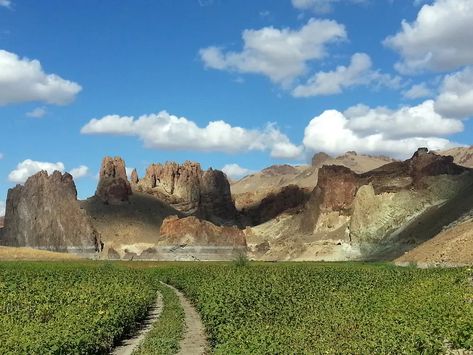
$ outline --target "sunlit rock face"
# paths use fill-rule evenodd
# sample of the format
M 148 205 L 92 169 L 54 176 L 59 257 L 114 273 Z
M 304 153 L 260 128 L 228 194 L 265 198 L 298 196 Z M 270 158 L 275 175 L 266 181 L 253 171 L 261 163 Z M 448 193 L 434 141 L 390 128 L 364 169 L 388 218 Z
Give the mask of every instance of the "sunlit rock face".
M 110 204 L 115 204 L 128 201 L 129 196 L 132 192 L 131 187 L 126 174 L 125 163 L 123 159 L 119 157 L 111 158 L 113 157 L 105 157 L 102 162 L 99 175 L 99 181 L 95 195 L 105 203 Z

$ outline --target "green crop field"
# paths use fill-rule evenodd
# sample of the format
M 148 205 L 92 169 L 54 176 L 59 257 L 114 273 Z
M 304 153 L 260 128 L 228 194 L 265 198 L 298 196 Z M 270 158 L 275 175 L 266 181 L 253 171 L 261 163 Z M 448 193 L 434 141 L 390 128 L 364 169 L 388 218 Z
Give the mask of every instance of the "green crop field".
M 242 268 L 231 265 L 189 265 L 165 268 L 160 271 L 165 281 L 179 287 L 195 303 L 207 328 L 214 351 L 220 354 L 264 354 L 345 353 L 349 354 L 402 353 L 408 354 L 417 353 L 433 354 L 443 352 L 449 347 L 454 349 L 471 348 L 473 344 L 473 288 L 470 281 L 471 273 L 465 269 L 436 269 L 424 270 L 383 265 L 353 264 L 282 263 L 270 265 L 250 265 Z
M 153 302 L 156 294 L 155 283 L 149 273 L 108 264 L 54 263 L 0 263 L 0 354 L 76 354 L 104 353 L 110 349 L 116 339 L 135 325 L 135 320 L 145 315 L 149 304 Z
M 277 263 L 273 264 L 253 263 L 241 266 L 231 263 L 77 263 L 12 263 L 0 263 L 0 354 L 84 353 L 104 353 L 145 314 L 159 288 L 164 295 L 165 307 L 161 317 L 139 351 L 144 354 L 176 352 L 182 332 L 182 310 L 171 293 L 159 285 L 159 279 L 182 290 L 195 305 L 205 324 L 213 352 L 220 354 L 369 354 L 417 353 L 432 354 L 445 352 L 449 349 L 473 349 L 473 297 L 472 272 L 467 268 L 422 270 L 413 268 L 403 268 L 382 264 Z

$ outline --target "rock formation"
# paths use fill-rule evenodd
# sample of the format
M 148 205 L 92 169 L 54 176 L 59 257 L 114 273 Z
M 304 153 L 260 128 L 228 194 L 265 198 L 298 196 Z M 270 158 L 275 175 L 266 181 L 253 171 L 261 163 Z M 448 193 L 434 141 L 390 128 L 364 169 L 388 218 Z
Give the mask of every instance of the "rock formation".
M 132 191 L 126 174 L 125 163 L 120 157 L 110 158 L 112 157 L 105 157 L 102 162 L 102 163 L 99 175 L 99 181 L 95 195 L 101 199 L 105 204 L 116 204 L 122 202 L 128 201 L 129 195 L 131 195 Z
M 219 224 L 232 223 L 236 218 L 236 210 L 231 195 L 229 183 L 225 175 L 221 171 L 210 169 L 207 171 L 203 171 L 198 163 L 187 161 L 181 165 L 173 162 L 169 162 L 165 164 L 153 164 L 148 167 L 145 175 L 134 188 L 138 191 L 152 195 L 163 201 L 168 203 L 178 210 L 188 215 L 193 214 Z
M 175 216 L 171 216 L 164 220 L 160 230 L 159 244 L 164 245 L 180 245 L 184 244 L 188 245 L 209 246 L 221 246 L 246 247 L 246 240 L 244 232 L 236 227 L 220 226 L 215 225 L 210 222 L 204 220 L 200 220 L 193 216 L 182 218 Z
M 252 235 L 247 235 L 248 246 L 255 257 L 267 260 L 349 260 L 356 259 L 393 260 L 406 251 L 434 237 L 445 226 L 455 221 L 465 212 L 473 209 L 473 199 L 464 196 L 473 196 L 473 171 L 455 164 L 452 158 L 438 155 L 425 149 L 420 149 L 407 161 L 393 161 L 364 173 L 357 173 L 345 167 L 333 165 L 325 165 L 318 170 L 318 181 L 310 196 L 309 201 L 302 207 L 285 212 L 267 222 L 251 228 Z M 261 255 L 257 246 L 262 243 L 270 248 Z M 361 158 L 351 153 L 346 153 L 356 159 Z
M 5 225 L 0 236 L 0 243 L 9 246 L 15 246 L 28 247 L 56 251 L 82 253 L 91 253 L 97 251 L 101 248 L 100 239 L 98 234 L 91 224 L 88 216 L 78 205 L 76 188 L 72 177 L 69 173 L 62 174 L 56 170 L 50 177 L 47 172 L 42 171 L 29 178 L 23 186 L 18 185 L 8 191 L 5 220 Z
M 136 169 L 133 169 L 132 174 L 131 172 L 130 180 L 131 186 L 135 186 L 139 183 L 139 179 L 138 174 Z
M 421 147 L 410 159 L 402 162 L 393 162 L 363 174 L 357 174 L 347 168 L 339 166 L 323 166 L 319 172 L 318 183 L 312 194 L 310 201 L 306 209 L 302 224 L 306 231 L 320 231 L 333 232 L 336 228 L 340 229 L 338 233 L 331 234 L 341 239 L 348 238 L 352 241 L 369 240 L 380 240 L 404 224 L 407 220 L 433 203 L 450 198 L 457 192 L 462 185 L 455 177 L 469 170 L 453 163 L 453 158 L 438 155 Z M 449 181 L 442 181 L 433 178 L 442 175 L 446 176 Z

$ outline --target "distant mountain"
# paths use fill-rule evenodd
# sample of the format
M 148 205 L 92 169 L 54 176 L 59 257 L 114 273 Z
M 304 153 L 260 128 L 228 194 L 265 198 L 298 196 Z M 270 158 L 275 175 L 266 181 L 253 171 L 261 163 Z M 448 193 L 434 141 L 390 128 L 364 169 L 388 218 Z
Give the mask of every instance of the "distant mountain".
M 231 184 L 231 190 L 237 209 L 252 207 L 270 194 L 276 193 L 286 186 L 294 185 L 309 192 L 317 185 L 318 169 L 324 165 L 339 165 L 347 167 L 357 173 L 362 173 L 379 167 L 395 160 L 382 156 L 374 156 L 364 155 L 351 151 L 337 157 L 331 157 L 324 153 L 315 154 L 312 160 L 312 165 L 302 165 L 298 166 L 284 165 L 274 165 L 264 169 L 261 171 L 247 176 Z
M 439 153 L 443 155 L 450 155 L 454 157 L 454 161 L 456 164 L 471 168 L 473 168 L 473 146 L 468 146 L 470 147 L 461 147 L 453 148 L 448 150 L 440 151 Z

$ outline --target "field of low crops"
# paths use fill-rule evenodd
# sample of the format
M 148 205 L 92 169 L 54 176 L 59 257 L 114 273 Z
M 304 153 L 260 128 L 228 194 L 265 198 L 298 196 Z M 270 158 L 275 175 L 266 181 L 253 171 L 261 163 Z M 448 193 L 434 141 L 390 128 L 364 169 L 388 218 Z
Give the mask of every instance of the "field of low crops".
M 74 262 L 64 263 L 28 263 L 14 262 L 0 264 L 0 354 L 89 354 L 106 352 L 120 336 L 135 325 L 135 320 L 144 316 L 149 305 L 154 301 L 156 293 L 156 280 L 147 272 L 107 264 L 78 263 Z
M 146 313 L 147 308 L 154 300 L 158 288 L 163 293 L 165 302 L 162 316 L 139 351 L 143 354 L 176 352 L 182 332 L 183 312 L 173 293 L 159 285 L 159 279 L 180 288 L 196 306 L 206 327 L 212 351 L 218 354 L 301 354 L 309 353 L 340 354 L 383 354 L 442 353 L 449 349 L 473 349 L 473 297 L 472 272 L 468 269 L 429 269 L 401 268 L 385 264 L 315 263 L 251 263 L 239 266 L 234 263 L 86 263 L 73 261 L 52 263 L 0 263 L 0 354 L 43 354 L 104 353 Z
M 349 264 L 287 263 L 269 264 L 254 264 L 244 267 L 228 265 L 193 264 L 161 268 L 159 272 L 163 279 L 181 289 L 196 305 L 207 328 L 214 351 L 220 354 L 296 354 L 310 353 L 385 354 L 440 353 L 448 349 L 473 348 L 473 288 L 470 281 L 471 273 L 468 269 L 436 269 L 424 270 L 385 265 Z

